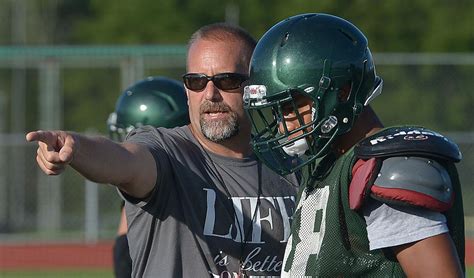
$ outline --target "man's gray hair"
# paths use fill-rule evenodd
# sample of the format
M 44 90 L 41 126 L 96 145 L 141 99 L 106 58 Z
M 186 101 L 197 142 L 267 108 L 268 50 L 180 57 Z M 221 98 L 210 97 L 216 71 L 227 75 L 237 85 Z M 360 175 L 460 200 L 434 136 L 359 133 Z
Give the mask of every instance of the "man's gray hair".
M 219 41 L 225 42 L 228 41 L 239 41 L 243 42 L 247 56 L 245 60 L 249 63 L 250 62 L 250 58 L 257 43 L 255 39 L 244 29 L 239 26 L 222 22 L 206 25 L 200 28 L 195 32 L 193 34 L 188 42 L 188 49 L 192 44 L 201 39 Z

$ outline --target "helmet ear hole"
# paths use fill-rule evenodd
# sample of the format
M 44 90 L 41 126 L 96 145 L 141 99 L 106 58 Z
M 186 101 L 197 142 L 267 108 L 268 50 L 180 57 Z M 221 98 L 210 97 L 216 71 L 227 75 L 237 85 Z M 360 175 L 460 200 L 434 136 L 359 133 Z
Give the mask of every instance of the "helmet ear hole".
M 348 101 L 350 97 L 351 93 L 352 87 L 350 83 L 347 83 L 338 90 L 337 95 L 337 96 L 339 103 L 344 103 Z

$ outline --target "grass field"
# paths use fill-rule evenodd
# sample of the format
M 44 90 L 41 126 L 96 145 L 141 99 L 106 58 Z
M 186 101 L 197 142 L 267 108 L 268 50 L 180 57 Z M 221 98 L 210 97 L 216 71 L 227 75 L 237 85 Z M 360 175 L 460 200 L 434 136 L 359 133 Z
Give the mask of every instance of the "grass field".
M 113 273 L 109 270 L 85 271 L 79 271 L 81 270 L 73 271 L 32 271 L 28 272 L 26 271 L 18 271 L 2 272 L 0 269 L 0 277 L 3 278 L 112 278 L 114 277 Z M 470 278 L 474 278 L 474 266 L 467 269 L 466 277 Z
M 83 270 L 45 271 L 4 271 L 0 270 L 0 277 L 3 278 L 113 278 L 114 276 L 112 270 Z

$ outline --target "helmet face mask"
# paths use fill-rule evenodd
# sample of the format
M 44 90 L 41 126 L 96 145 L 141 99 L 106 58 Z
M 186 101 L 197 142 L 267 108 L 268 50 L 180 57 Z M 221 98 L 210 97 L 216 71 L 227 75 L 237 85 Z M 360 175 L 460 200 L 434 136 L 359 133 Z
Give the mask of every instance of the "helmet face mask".
M 293 172 L 307 165 L 314 168 L 318 159 L 324 157 L 330 150 L 335 138 L 350 131 L 358 115 L 369 100 L 379 94 L 381 90 L 374 90 L 381 81 L 375 74 L 375 69 L 365 36 L 354 25 L 338 17 L 322 14 L 305 14 L 292 17 L 275 25 L 261 38 L 253 54 L 250 66 L 250 80 L 244 90 L 244 102 L 253 126 L 252 145 L 256 154 L 271 168 L 281 174 Z M 304 121 L 299 113 L 295 96 L 300 94 L 312 99 L 312 119 Z M 299 127 L 294 130 L 289 129 L 283 119 L 282 110 L 291 107 L 299 122 Z M 287 151 L 293 145 L 298 145 L 294 151 Z
M 109 138 L 110 138 L 115 141 L 120 142 L 124 141 L 127 134 L 135 128 L 139 127 L 142 125 L 139 123 L 135 123 L 135 125 L 133 125 L 125 126 L 121 124 L 117 124 L 117 112 L 113 112 L 109 114 L 107 121 L 107 122 L 109 133 Z
M 296 91 L 287 91 L 280 95 L 281 99 L 273 100 L 267 100 L 266 105 L 252 105 L 257 100 L 248 100 L 246 103 L 246 108 L 252 123 L 253 133 L 252 145 L 256 154 L 267 164 L 273 169 L 282 174 L 287 174 L 296 171 L 304 166 L 313 162 L 327 151 L 328 147 L 327 142 L 337 134 L 337 129 L 331 128 L 335 126 L 330 124 L 332 117 L 324 121 L 318 121 L 318 101 L 310 95 Z M 311 99 L 311 107 L 301 111 L 301 103 L 299 103 L 300 95 Z M 291 119 L 286 115 L 292 114 Z M 291 120 L 291 127 L 288 125 Z
M 149 77 L 134 84 L 127 88 L 118 99 L 115 107 L 115 111 L 110 114 L 107 122 L 110 138 L 117 141 L 123 141 L 128 133 L 135 128 L 146 125 L 150 125 L 156 127 L 164 127 L 168 128 L 185 125 L 189 123 L 189 117 L 186 92 L 183 85 L 179 82 L 168 78 L 160 77 Z

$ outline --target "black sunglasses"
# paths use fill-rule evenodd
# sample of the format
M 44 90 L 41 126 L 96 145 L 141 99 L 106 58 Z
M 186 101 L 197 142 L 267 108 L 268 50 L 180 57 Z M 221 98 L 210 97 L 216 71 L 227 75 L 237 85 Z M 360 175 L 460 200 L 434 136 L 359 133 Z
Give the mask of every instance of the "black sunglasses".
M 204 89 L 209 81 L 212 81 L 217 88 L 224 91 L 237 89 L 240 88 L 242 83 L 248 79 L 247 75 L 236 73 L 220 73 L 213 76 L 209 76 L 204 74 L 198 73 L 188 73 L 183 75 L 183 81 L 186 87 L 190 90 L 198 92 L 204 90 Z

